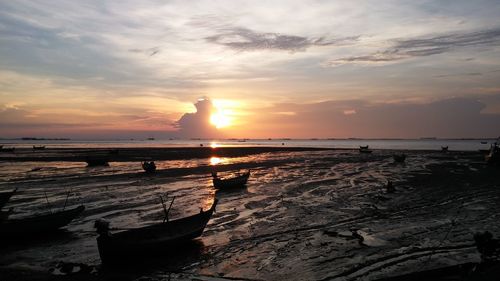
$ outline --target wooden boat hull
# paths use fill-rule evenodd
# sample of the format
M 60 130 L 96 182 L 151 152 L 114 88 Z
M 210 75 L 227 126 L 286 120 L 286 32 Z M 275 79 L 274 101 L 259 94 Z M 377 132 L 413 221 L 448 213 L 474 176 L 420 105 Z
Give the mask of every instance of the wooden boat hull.
M 9 192 L 4 192 L 0 193 L 0 209 L 4 207 L 8 202 L 12 196 L 15 192 L 16 190 Z
M 250 175 L 250 171 L 246 173 L 237 177 L 226 179 L 222 179 L 215 177 L 213 179 L 213 184 L 215 188 L 220 189 L 227 189 L 244 187 L 246 184 Z
M 215 200 L 211 208 L 207 211 L 188 217 L 154 225 L 115 233 L 100 234 L 97 241 L 100 256 L 103 264 L 118 264 L 126 262 L 145 255 L 171 254 L 179 247 L 195 238 L 201 236 L 215 209 L 218 200 Z
M 8 219 L 0 223 L 0 236 L 5 237 L 10 237 L 14 238 L 19 237 L 24 237 L 32 235 L 34 236 L 38 234 L 52 232 L 68 224 L 85 210 L 85 206 L 79 206 L 71 209 L 50 214 L 36 216 L 20 219 Z

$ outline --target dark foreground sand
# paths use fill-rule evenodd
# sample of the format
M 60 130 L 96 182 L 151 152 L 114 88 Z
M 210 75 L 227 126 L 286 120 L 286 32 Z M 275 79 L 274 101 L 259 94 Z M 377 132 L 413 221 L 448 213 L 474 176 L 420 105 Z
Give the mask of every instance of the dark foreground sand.
M 488 230 L 500 238 L 500 172 L 498 168 L 486 166 L 481 155 L 473 152 L 452 152 L 408 151 L 407 164 L 395 164 L 392 159 L 393 151 L 376 151 L 369 155 L 361 155 L 355 150 L 242 150 L 220 155 L 217 161 L 207 159 L 210 149 L 195 155 L 167 157 L 168 152 L 144 150 L 121 151 L 109 168 L 87 168 L 72 151 L 43 151 L 48 155 L 2 155 L 0 191 L 18 188 L 19 192 L 6 207 L 15 207 L 14 218 L 47 210 L 44 193 L 48 195 L 52 209 L 63 207 L 68 190 L 72 195 L 67 203 L 69 207 L 84 204 L 87 210 L 63 231 L 52 237 L 18 243 L 4 242 L 0 251 L 0 280 L 302 280 L 372 280 L 449 265 L 480 261 L 472 236 L 475 232 Z M 118 228 L 137 227 L 157 222 L 163 218 L 157 195 L 167 193 L 177 197 L 170 218 L 177 218 L 196 213 L 202 207 L 210 206 L 214 196 L 220 199 L 217 210 L 201 238 L 187 247 L 185 252 L 150 260 L 142 259 L 135 264 L 113 269 L 103 268 L 100 264 L 93 226 L 95 219 L 105 218 Z M 209 175 L 212 169 L 222 172 L 249 168 L 253 171 L 247 188 L 229 193 L 214 192 Z M 144 175 L 138 162 L 144 158 L 163 159 L 157 163 L 160 170 L 154 175 Z M 388 178 L 395 183 L 396 193 L 386 193 L 383 186 Z

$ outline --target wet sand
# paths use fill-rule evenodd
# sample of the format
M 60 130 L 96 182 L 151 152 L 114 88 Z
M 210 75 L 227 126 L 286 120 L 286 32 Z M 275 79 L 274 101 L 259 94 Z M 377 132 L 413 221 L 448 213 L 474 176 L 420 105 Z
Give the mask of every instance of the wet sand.
M 486 167 L 481 154 L 471 152 L 404 151 L 408 156 L 405 164 L 395 164 L 391 155 L 401 151 L 375 150 L 371 155 L 359 154 L 358 150 L 264 149 L 260 147 L 245 150 L 237 149 L 214 154 L 211 148 L 193 149 L 190 153 L 145 149 L 130 149 L 118 153 L 108 167 L 86 168 L 80 155 L 73 150 L 19 151 L 11 155 L 1 154 L 0 192 L 18 187 L 18 191 L 5 208 L 14 207 L 14 218 L 47 211 L 46 192 L 52 209 L 62 208 L 70 191 L 67 207 L 85 204 L 86 211 L 56 236 L 26 243 L 9 243 L 2 246 L 0 261 L 0 280 L 7 280 L 117 280 L 161 280 L 169 277 L 173 280 L 371 280 L 448 265 L 480 261 L 472 237 L 475 232 L 487 230 L 500 237 L 499 213 L 500 183 L 498 167 Z M 105 218 L 116 228 L 123 229 L 148 225 L 163 220 L 163 213 L 158 195 L 177 196 L 169 218 L 173 219 L 193 214 L 211 205 L 214 195 L 220 200 L 217 209 L 202 236 L 183 253 L 147 261 L 119 269 L 107 269 L 100 266 L 93 224 L 96 219 Z M 230 192 L 216 192 L 212 186 L 210 172 L 215 169 L 222 174 L 239 169 L 251 169 L 252 173 L 247 188 Z M 139 161 L 150 158 L 157 160 L 158 172 L 152 175 L 143 174 Z M 387 180 L 392 180 L 396 189 L 395 193 L 387 193 L 383 187 Z M 218 156 L 217 161 L 210 160 L 209 156 Z

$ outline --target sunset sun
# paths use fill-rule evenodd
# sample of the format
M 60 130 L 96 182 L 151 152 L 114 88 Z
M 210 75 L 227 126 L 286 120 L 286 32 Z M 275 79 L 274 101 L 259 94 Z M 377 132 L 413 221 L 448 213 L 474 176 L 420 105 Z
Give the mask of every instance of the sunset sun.
M 226 127 L 230 125 L 230 118 L 223 113 L 223 112 L 218 111 L 213 113 L 212 114 L 210 117 L 210 123 L 214 125 L 217 128 L 222 128 Z

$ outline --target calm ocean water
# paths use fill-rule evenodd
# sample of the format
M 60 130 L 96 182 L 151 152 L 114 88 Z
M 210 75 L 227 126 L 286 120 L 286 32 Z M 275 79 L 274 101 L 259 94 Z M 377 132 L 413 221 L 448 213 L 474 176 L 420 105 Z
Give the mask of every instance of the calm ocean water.
M 78 147 L 82 148 L 141 147 L 185 147 L 214 146 L 220 147 L 229 146 L 233 147 L 260 146 L 276 146 L 305 147 L 344 148 L 357 148 L 361 145 L 368 145 L 373 149 L 417 150 L 440 150 L 442 146 L 448 146 L 449 150 L 462 151 L 475 151 L 481 149 L 487 149 L 497 140 L 491 139 L 475 139 L 471 140 L 443 139 L 425 139 L 385 140 L 343 139 L 324 140 L 320 139 L 303 140 L 295 139 L 276 139 L 274 140 L 172 140 L 108 140 L 104 141 L 82 140 L 68 140 L 64 141 L 48 140 L 0 140 L 0 144 L 9 147 L 27 148 L 36 145 L 45 145 L 49 148 L 74 148 Z

